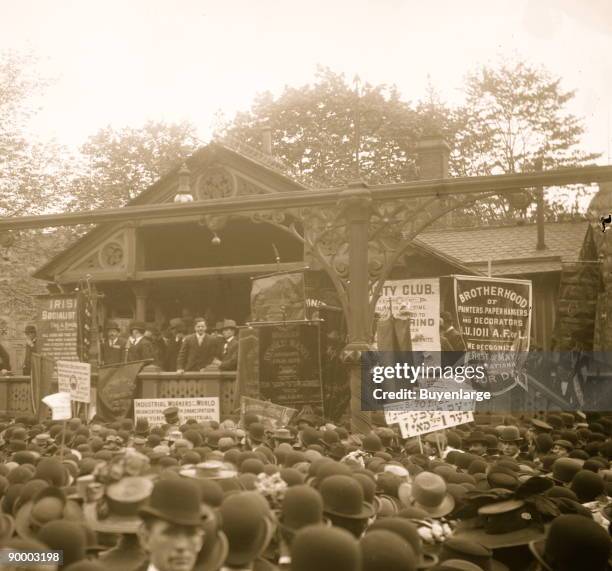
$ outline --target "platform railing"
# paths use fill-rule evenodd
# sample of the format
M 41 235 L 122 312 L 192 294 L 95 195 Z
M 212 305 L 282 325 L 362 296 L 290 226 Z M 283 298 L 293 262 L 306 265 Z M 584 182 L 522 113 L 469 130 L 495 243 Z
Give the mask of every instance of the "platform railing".
M 136 398 L 189 398 L 218 396 L 220 400 L 220 412 L 222 417 L 232 413 L 234 408 L 234 391 L 236 376 L 236 372 L 229 372 L 212 370 L 203 372 L 188 372 L 180 374 L 175 372 L 157 372 L 149 371 L 140 373 L 137 378 Z M 6 375 L 0 377 L 0 414 L 13 416 L 24 415 L 31 413 L 30 387 L 30 377 L 22 375 Z M 92 373 L 92 387 L 97 388 L 97 373 Z

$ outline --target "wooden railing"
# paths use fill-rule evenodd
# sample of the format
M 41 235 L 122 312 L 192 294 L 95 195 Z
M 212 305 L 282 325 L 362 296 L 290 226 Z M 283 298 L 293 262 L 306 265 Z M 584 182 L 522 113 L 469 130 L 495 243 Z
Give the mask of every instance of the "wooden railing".
M 192 372 L 180 374 L 173 372 L 143 372 L 138 375 L 137 384 L 136 398 L 189 398 L 218 396 L 220 400 L 220 410 L 221 416 L 231 414 L 234 407 L 234 391 L 236 376 L 235 372 L 208 371 L 204 372 Z M 0 414 L 15 416 L 29 414 L 31 410 L 30 391 L 30 377 L 21 375 L 0 376 Z M 92 386 L 97 387 L 97 374 L 93 373 L 92 378 Z

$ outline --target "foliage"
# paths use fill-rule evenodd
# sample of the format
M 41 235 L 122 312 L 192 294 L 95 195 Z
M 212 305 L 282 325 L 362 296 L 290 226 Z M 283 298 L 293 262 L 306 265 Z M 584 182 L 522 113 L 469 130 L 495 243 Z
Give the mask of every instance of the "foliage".
M 88 139 L 81 149 L 85 162 L 84 173 L 74 181 L 72 191 L 73 198 L 72 206 L 79 209 L 104 208 L 114 208 L 122 206 L 160 178 L 197 149 L 198 143 L 193 124 L 186 122 L 175 124 L 158 121 L 149 121 L 139 128 L 130 127 L 115 129 L 110 126 L 102 129 Z
M 288 86 L 277 100 L 269 93 L 262 94 L 256 98 L 250 110 L 240 113 L 217 134 L 222 136 L 230 134 L 254 146 L 259 146 L 262 126 L 268 126 L 273 132 L 273 154 L 288 165 L 291 171 L 309 179 L 317 186 L 335 186 L 345 184 L 360 177 L 368 183 L 399 182 L 413 177 L 413 161 L 411 147 L 416 139 L 416 114 L 407 103 L 403 102 L 395 86 L 363 84 L 351 88 L 343 74 L 337 74 L 326 68 L 318 68 L 315 83 L 296 88 Z M 360 168 L 358 172 L 356 158 L 356 121 L 358 126 L 360 143 Z

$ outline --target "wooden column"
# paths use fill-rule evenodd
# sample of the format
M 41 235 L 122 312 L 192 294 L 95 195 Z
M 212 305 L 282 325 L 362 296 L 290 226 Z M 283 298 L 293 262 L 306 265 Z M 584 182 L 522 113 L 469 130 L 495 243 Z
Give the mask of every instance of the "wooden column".
M 132 284 L 132 290 L 134 294 L 136 303 L 135 308 L 135 320 L 140 321 L 146 321 L 147 300 L 148 292 L 147 288 L 145 284 Z

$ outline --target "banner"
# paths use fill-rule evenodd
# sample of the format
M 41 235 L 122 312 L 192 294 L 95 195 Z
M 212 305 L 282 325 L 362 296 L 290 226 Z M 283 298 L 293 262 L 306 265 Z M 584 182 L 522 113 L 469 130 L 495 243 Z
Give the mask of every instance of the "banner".
M 39 420 L 41 417 L 42 409 L 39 405 L 43 398 L 51 393 L 51 389 L 55 372 L 55 361 L 51 358 L 38 354 L 32 354 L 31 359 L 31 377 L 30 392 L 33 412 Z
M 57 361 L 57 369 L 58 387 L 60 392 L 66 392 L 70 393 L 72 400 L 78 402 L 90 403 L 91 399 L 91 365 L 87 363 L 64 361 Z
M 322 405 L 321 367 L 320 356 L 320 332 L 318 323 L 307 323 L 301 324 L 275 325 L 261 327 L 259 333 L 259 394 L 262 399 L 270 400 L 278 404 L 290 406 L 299 405 Z
M 407 320 L 406 326 L 410 336 L 410 348 L 407 341 L 403 341 L 401 330 L 396 332 L 401 350 L 426 351 L 440 352 L 439 318 L 440 312 L 440 282 L 438 278 L 420 278 L 416 279 L 396 280 L 386 281 L 376 305 L 376 312 L 379 317 L 377 328 L 378 346 L 379 350 L 390 350 L 386 341 L 385 324 L 390 321 L 391 316 L 395 317 L 397 325 Z
M 259 397 L 259 328 L 253 327 L 239 328 L 238 339 L 239 346 L 238 351 L 238 360 L 236 382 L 236 389 L 234 393 L 234 408 L 238 408 L 241 396 L 247 396 L 255 398 Z
M 90 356 L 90 349 L 92 341 L 92 337 L 94 322 L 93 316 L 94 312 L 93 299 L 94 291 L 90 290 L 88 286 L 82 286 L 78 293 L 77 300 L 77 351 L 80 361 L 87 362 Z
M 473 422 L 474 418 L 473 412 L 467 411 L 407 411 L 398 413 L 391 417 L 394 423 L 398 424 L 403 438 L 408 438 L 441 430 L 463 424 Z
M 247 397 L 242 397 L 240 403 L 240 411 L 242 419 L 248 412 L 257 415 L 268 430 L 273 430 L 288 425 L 292 418 L 298 411 L 293 408 L 278 405 L 271 402 Z
M 253 279 L 251 289 L 251 306 L 252 322 L 304 320 L 306 316 L 305 311 L 305 297 L 304 274 L 300 273 L 292 273 L 282 274 Z
M 98 371 L 97 400 L 96 406 L 97 410 L 97 418 L 103 422 L 109 422 L 126 418 L 133 408 L 133 400 L 136 395 L 136 378 L 146 361 L 138 361 L 136 362 L 114 365 L 106 367 L 100 367 Z
M 47 396 L 42 399 L 42 402 L 51 408 L 52 412 L 52 420 L 68 420 L 72 417 L 71 404 L 71 398 L 69 393 L 65 392 L 59 392 Z
M 134 399 L 134 421 L 136 422 L 141 418 L 147 419 L 150 426 L 160 426 L 166 423 L 163 411 L 167 408 L 173 406 L 178 408 L 179 424 L 184 424 L 188 419 L 193 418 L 198 422 L 211 421 L 220 422 L 220 410 L 219 397 L 204 397 L 200 398 L 179 398 L 157 399 Z
M 532 307 L 532 281 L 510 279 L 467 276 L 453 276 L 453 288 L 454 318 L 467 350 L 465 360 L 474 363 L 486 363 L 488 370 L 486 380 L 479 382 L 480 388 L 486 387 L 494 395 L 500 395 L 508 391 L 518 384 L 527 390 L 526 376 L 520 372 L 523 367 L 521 360 L 529 353 Z M 442 335 L 452 335 L 450 331 Z
M 79 361 L 77 348 L 78 344 L 78 309 L 77 296 L 72 294 L 59 294 L 57 295 L 42 296 L 38 298 L 37 341 L 37 352 L 57 360 L 72 361 Z

